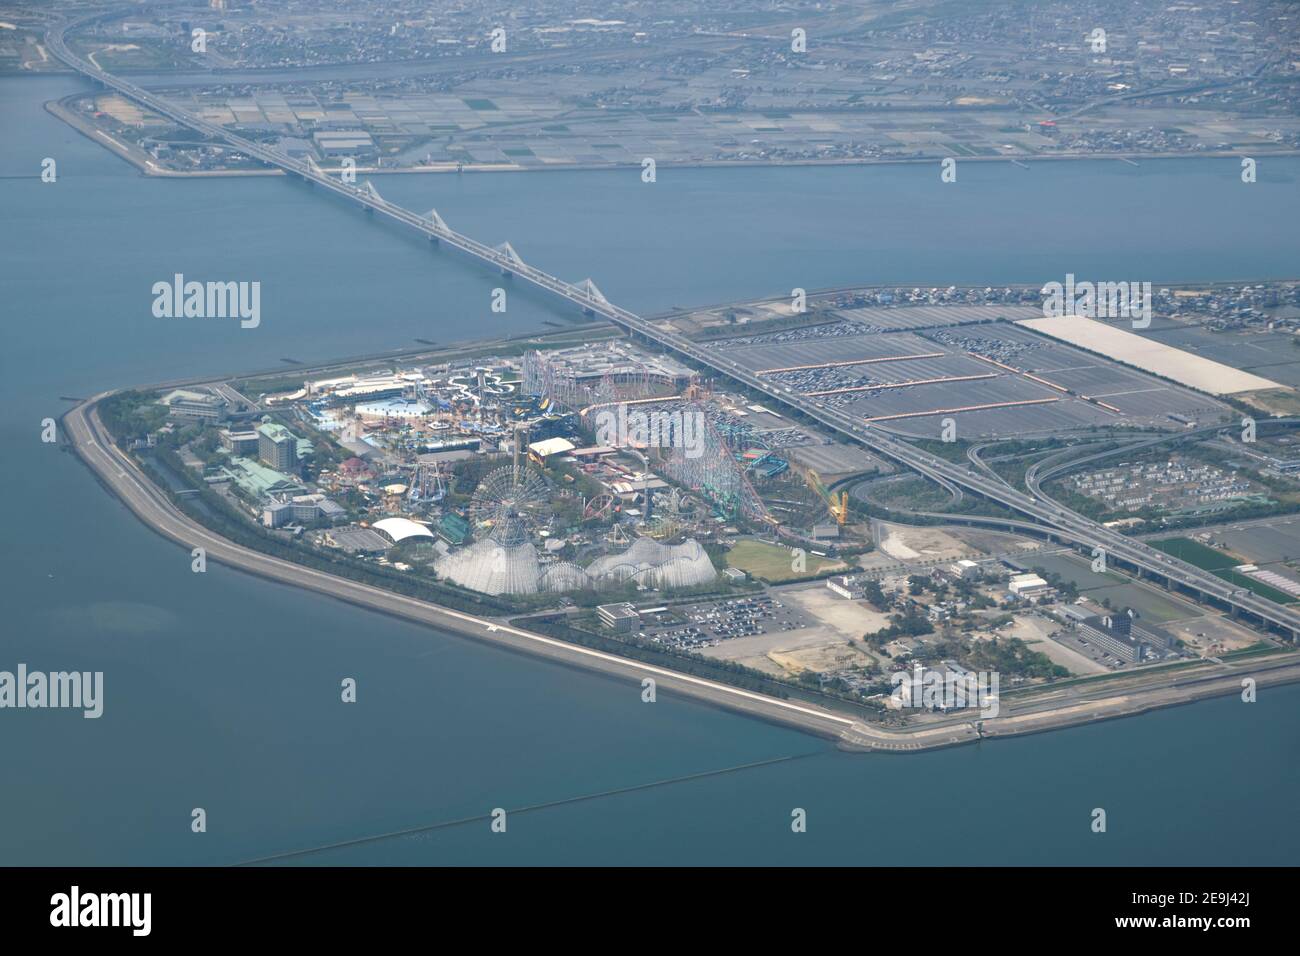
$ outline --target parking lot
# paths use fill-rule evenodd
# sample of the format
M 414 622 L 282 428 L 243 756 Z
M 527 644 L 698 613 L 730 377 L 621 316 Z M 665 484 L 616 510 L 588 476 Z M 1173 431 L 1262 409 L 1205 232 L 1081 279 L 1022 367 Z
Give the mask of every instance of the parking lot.
M 677 607 L 665 615 L 663 625 L 646 627 L 643 636 L 663 645 L 677 649 L 696 649 L 713 646 L 729 639 L 793 631 L 809 627 L 814 623 L 807 615 L 775 598 L 763 595 Z

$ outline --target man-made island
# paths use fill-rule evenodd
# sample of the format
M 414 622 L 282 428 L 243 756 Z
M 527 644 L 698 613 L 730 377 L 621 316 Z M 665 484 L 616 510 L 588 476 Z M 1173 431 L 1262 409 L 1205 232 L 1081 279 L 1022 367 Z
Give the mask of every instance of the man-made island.
M 917 750 L 1116 717 L 1300 677 L 1293 632 L 1284 626 L 1300 588 L 1288 537 L 1300 508 L 1291 385 L 1205 357 L 1234 355 L 1233 340 L 1288 341 L 1300 286 L 1275 283 L 1155 289 L 1155 331 L 1175 325 L 1196 354 L 1168 346 L 1152 360 L 1143 334 L 1109 323 L 1128 353 L 1102 356 L 1042 330 L 1042 290 L 862 288 L 688 311 L 652 319 L 652 326 L 777 385 L 775 398 L 691 357 L 593 322 L 543 335 L 267 372 L 221 381 L 178 382 L 96 396 L 68 413 L 65 433 L 76 451 L 145 522 L 208 559 L 455 632 L 629 679 L 629 693 L 654 695 L 644 682 L 837 739 L 846 749 Z M 1043 524 L 951 480 L 922 477 L 891 453 L 894 442 L 985 477 L 1226 583 L 1226 604 L 1196 577 L 1144 575 L 1121 554 L 1101 558 L 1066 527 Z M 900 695 L 900 675 L 951 687 L 994 674 L 995 692 L 965 701 Z M 878 446 L 844 438 L 802 412 L 806 403 L 868 422 Z M 1251 601 L 1276 609 L 1275 620 L 1252 612 Z

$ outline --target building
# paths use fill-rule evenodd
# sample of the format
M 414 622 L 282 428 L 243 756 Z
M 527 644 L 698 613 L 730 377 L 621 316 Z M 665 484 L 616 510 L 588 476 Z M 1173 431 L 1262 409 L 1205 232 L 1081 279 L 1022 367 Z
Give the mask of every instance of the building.
M 527 446 L 529 457 L 539 463 L 543 463 L 548 459 L 555 456 L 567 454 L 575 450 L 575 445 L 566 439 L 557 437 L 532 443 Z
M 271 528 L 278 528 L 288 524 L 293 520 L 293 508 L 288 502 L 273 502 L 264 508 L 262 514 L 262 522 L 264 526 Z
M 438 536 L 450 545 L 462 546 L 469 537 L 470 529 L 468 520 L 460 514 L 453 511 L 447 511 L 442 517 L 438 525 Z
M 293 522 L 308 522 L 325 519 L 337 522 L 345 519 L 347 515 L 346 510 L 331 499 L 319 494 L 299 495 L 285 501 L 276 501 L 269 504 L 263 509 L 262 521 L 266 527 L 277 528 Z
M 169 414 L 172 418 L 211 423 L 224 421 L 227 416 L 227 402 L 218 396 L 209 393 L 183 389 L 176 389 L 161 397 L 158 401 L 169 409 Z
M 259 452 L 259 435 L 255 430 L 249 430 L 236 432 L 229 429 L 223 429 L 220 433 L 220 439 L 222 446 L 233 455 L 243 457 L 255 455 Z
M 846 599 L 853 599 L 861 596 L 861 589 L 855 576 L 842 575 L 827 579 L 827 586 L 829 590 Z
M 313 133 L 313 139 L 322 156 L 327 158 L 347 156 L 357 156 L 361 154 L 374 152 L 375 146 L 373 139 L 368 132 L 361 130 L 328 130 Z
M 297 438 L 283 426 L 275 423 L 267 422 L 258 427 L 257 432 L 259 436 L 258 449 L 259 458 L 272 468 L 282 472 L 290 471 L 295 467 L 297 459 Z
M 950 566 L 948 570 L 949 575 L 955 580 L 969 580 L 978 576 L 980 571 L 980 566 L 977 562 L 967 559 L 962 559 Z
M 1011 576 L 1008 589 L 1012 595 L 1022 600 L 1030 600 L 1052 592 L 1051 586 L 1039 575 L 1030 573 Z
M 629 633 L 634 632 L 639 628 L 640 615 L 630 602 L 597 606 L 597 615 L 601 623 L 619 633 Z
M 748 579 L 746 574 L 742 569 L 731 567 L 723 569 L 721 573 L 730 583 L 737 584 L 743 583 Z
M 1144 655 L 1144 645 L 1140 638 L 1132 633 L 1132 618 L 1127 614 L 1110 615 L 1089 617 L 1079 623 L 1078 630 L 1080 636 L 1094 644 L 1101 650 L 1126 663 L 1138 663 Z
M 351 526 L 324 532 L 323 541 L 327 546 L 340 549 L 349 554 L 376 555 L 382 554 L 391 547 L 391 542 L 382 535 L 368 528 Z
M 292 477 L 252 459 L 240 457 L 232 457 L 229 462 L 220 468 L 221 475 L 226 479 L 234 482 L 245 494 L 254 499 L 276 498 L 306 493 L 306 488 Z
M 427 539 L 431 542 L 434 536 L 427 526 L 403 517 L 388 517 L 373 523 L 372 527 L 377 531 L 381 532 L 389 538 L 396 544 L 411 538 L 420 539 Z

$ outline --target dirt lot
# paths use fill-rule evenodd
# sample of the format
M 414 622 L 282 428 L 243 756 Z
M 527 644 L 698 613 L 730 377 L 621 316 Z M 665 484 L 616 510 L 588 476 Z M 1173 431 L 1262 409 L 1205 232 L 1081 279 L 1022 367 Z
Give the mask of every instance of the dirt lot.
M 844 639 L 861 639 L 864 634 L 877 631 L 889 624 L 888 615 L 881 613 L 862 601 L 849 600 L 831 591 L 822 581 L 813 586 L 784 589 L 778 593 L 781 601 L 799 607 Z
M 910 562 L 932 560 L 950 561 L 981 556 L 981 552 L 955 535 L 943 529 L 931 527 L 913 527 L 883 522 L 879 522 L 879 528 L 885 534 L 878 544 L 879 550 L 895 560 Z
M 806 669 L 816 672 L 830 671 L 850 667 L 859 667 L 871 664 L 873 659 L 858 648 L 845 644 L 834 644 L 808 648 L 792 651 L 774 651 L 769 654 L 770 659 L 788 672 L 794 674 Z
M 848 642 L 887 626 L 889 618 L 863 602 L 846 599 L 829 590 L 822 581 L 774 591 L 775 597 L 792 609 L 797 608 L 817 624 L 796 630 L 731 639 L 703 650 L 705 656 L 734 661 L 768 673 L 785 674 L 807 669 L 821 670 L 847 666 L 860 666 L 880 661 L 864 645 L 850 646 Z
M 1212 656 L 1229 651 L 1246 648 L 1262 640 L 1259 634 L 1223 616 L 1208 615 L 1203 617 L 1162 625 L 1164 629 L 1183 641 L 1190 651 L 1206 656 Z

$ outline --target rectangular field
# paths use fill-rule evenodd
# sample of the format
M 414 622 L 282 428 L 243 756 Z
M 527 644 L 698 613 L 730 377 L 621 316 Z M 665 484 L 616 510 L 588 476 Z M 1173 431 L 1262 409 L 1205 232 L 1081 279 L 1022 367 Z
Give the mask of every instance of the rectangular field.
M 1275 382 L 1141 336 L 1112 324 L 1078 316 L 1063 316 L 1022 320 L 1017 324 L 1048 336 L 1128 364 L 1213 395 L 1226 395 L 1280 387 Z
M 746 539 L 738 542 L 727 555 L 728 566 L 737 568 L 769 583 L 780 583 L 816 575 L 845 566 L 843 562 L 808 553 L 804 556 L 805 568 L 800 571 L 793 570 L 794 559 L 792 549 L 756 540 Z
M 1260 596 L 1279 604 L 1292 604 L 1296 599 L 1280 590 L 1234 570 L 1238 563 L 1236 558 L 1187 538 L 1180 537 L 1149 542 L 1152 546 L 1188 563 L 1208 571 L 1238 587 L 1247 589 Z

